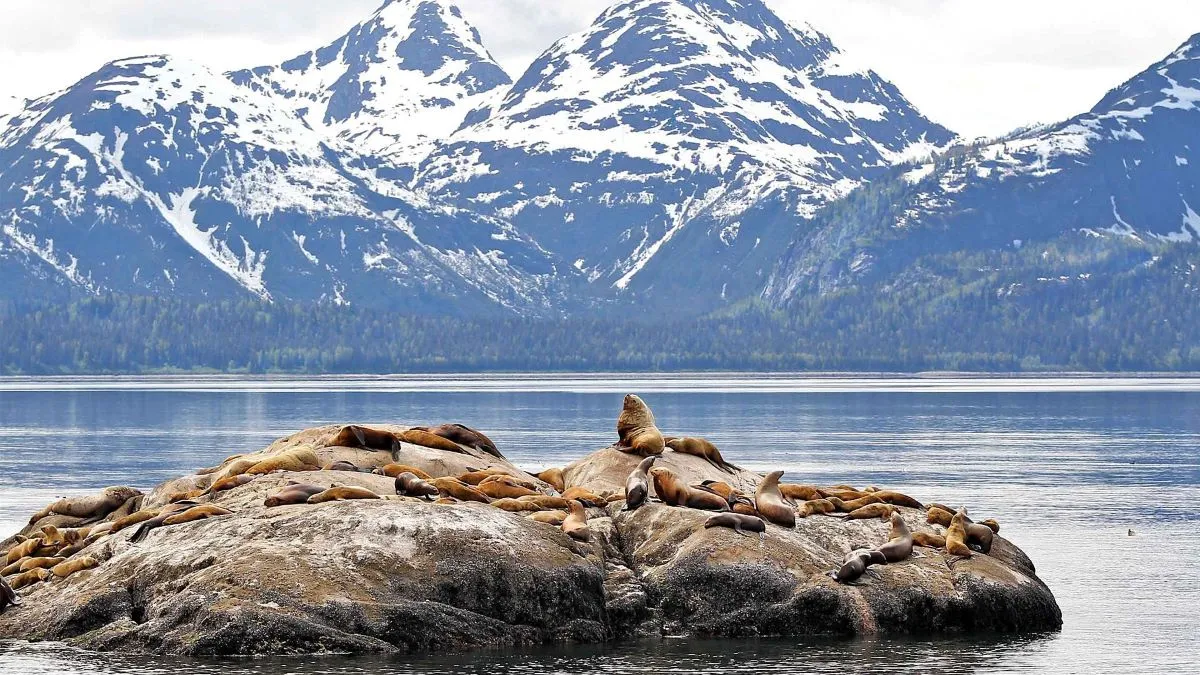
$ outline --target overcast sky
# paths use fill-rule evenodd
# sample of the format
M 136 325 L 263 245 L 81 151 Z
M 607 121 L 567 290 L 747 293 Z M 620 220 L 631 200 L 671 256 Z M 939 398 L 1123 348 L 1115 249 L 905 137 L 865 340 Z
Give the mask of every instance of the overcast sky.
M 1105 92 L 1160 59 L 1200 29 L 1200 0 L 883 0 L 767 0 L 787 20 L 810 23 L 830 36 L 841 48 L 895 83 L 925 114 L 966 136 L 995 135 L 1027 123 L 1056 121 L 1090 108 Z M 370 14 L 382 0 L 48 0 L 6 2 L 0 33 L 0 106 L 5 96 L 34 97 L 68 85 L 111 59 L 151 53 L 167 53 L 192 58 L 220 70 L 274 63 L 327 43 Z M 546 47 L 560 37 L 586 27 L 611 0 L 459 0 L 459 4 L 482 33 L 485 44 L 515 78 Z

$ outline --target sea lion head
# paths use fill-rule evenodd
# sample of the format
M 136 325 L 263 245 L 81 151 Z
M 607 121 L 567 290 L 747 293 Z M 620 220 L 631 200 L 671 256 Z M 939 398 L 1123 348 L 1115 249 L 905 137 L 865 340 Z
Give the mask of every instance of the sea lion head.
M 649 472 L 658 457 L 657 455 L 651 455 L 641 461 L 638 466 L 638 470 L 642 472 Z
M 785 472 L 780 470 L 781 471 L 774 471 L 766 475 L 763 482 L 764 485 L 777 485 Z

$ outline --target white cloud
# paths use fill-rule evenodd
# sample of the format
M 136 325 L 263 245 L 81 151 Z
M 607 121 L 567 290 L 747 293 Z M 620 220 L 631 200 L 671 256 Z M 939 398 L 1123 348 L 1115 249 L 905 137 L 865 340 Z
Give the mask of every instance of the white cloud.
M 1134 12 L 1128 2 L 1112 0 L 767 0 L 789 20 L 809 23 L 832 36 L 836 43 L 892 81 L 929 116 L 966 135 L 996 134 L 1026 123 L 1061 119 L 1089 108 L 1108 90 L 1167 54 L 1200 28 L 1200 3 L 1190 0 L 1143 0 Z M 68 85 L 111 59 L 150 53 L 171 53 L 227 69 L 277 62 L 332 40 L 374 10 L 379 0 L 212 0 L 202 3 L 179 0 L 55 0 L 51 2 L 8 3 L 0 30 L 0 96 L 33 97 Z M 488 47 L 514 77 L 552 41 L 584 27 L 611 2 L 607 0 L 461 0 L 457 3 L 479 28 Z

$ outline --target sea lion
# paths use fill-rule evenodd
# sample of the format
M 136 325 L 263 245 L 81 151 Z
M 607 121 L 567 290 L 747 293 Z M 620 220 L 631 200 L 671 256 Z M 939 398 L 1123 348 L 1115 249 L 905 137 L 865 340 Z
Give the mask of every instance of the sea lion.
M 520 497 L 519 501 L 534 503 L 541 509 L 564 510 L 569 508 L 569 500 L 562 497 L 539 494 Z
M 561 526 L 568 516 L 567 511 L 557 510 L 552 511 L 541 511 L 529 514 L 527 517 L 532 520 L 538 522 L 555 526 Z
M 159 509 L 143 509 L 113 522 L 109 530 L 110 534 L 114 534 L 126 528 L 146 521 L 159 515 Z
M 397 495 L 420 497 L 433 497 L 440 494 L 438 488 L 428 482 L 409 472 L 405 472 L 396 477 L 395 482 L 395 488 Z
M 920 509 L 924 508 L 921 502 L 905 494 L 889 490 L 878 490 L 878 489 L 869 493 L 883 502 L 898 506 L 902 506 Z
M 584 505 L 578 501 L 573 501 L 570 505 L 570 511 L 568 516 L 564 520 L 561 526 L 562 531 L 572 538 L 581 541 L 590 541 L 590 530 L 587 524 L 587 514 Z
M 58 552 L 58 556 L 63 558 L 68 559 L 87 548 L 92 544 L 107 535 L 107 531 L 106 533 L 89 535 L 89 537 L 81 541 L 63 548 Z
M 561 496 L 568 501 L 578 500 L 584 503 L 585 506 L 592 507 L 602 507 L 607 501 L 605 498 L 590 491 L 582 487 L 577 486 L 567 489 Z
M 39 568 L 51 568 L 67 559 L 61 556 L 49 557 L 27 558 L 19 562 L 18 572 L 24 572 Z
M 514 498 L 499 498 L 491 502 L 491 506 L 510 512 L 536 512 L 541 510 L 537 503 L 533 502 L 524 501 Z
M 847 584 L 857 580 L 864 574 L 870 565 L 881 564 L 888 564 L 884 554 L 876 550 L 858 549 L 849 553 L 846 557 L 843 565 L 839 570 L 830 573 L 830 576 L 840 583 Z
M 694 489 L 687 485 L 675 474 L 664 467 L 654 467 L 649 472 L 657 495 L 666 505 L 714 511 L 730 511 L 728 502 L 717 494 L 707 491 Z
M 748 537 L 750 532 L 763 533 L 766 529 L 766 524 L 764 520 L 758 517 L 743 515 L 731 512 L 718 514 L 707 519 L 704 524 L 704 528 L 721 527 L 732 528 L 735 532 Z
M 643 459 L 629 475 L 625 483 L 625 497 L 626 505 L 622 510 L 627 511 L 635 510 L 644 504 L 649 494 L 649 471 L 657 459 L 657 455 L 652 455 Z
M 992 547 L 995 534 L 992 529 L 985 525 L 968 521 L 964 523 L 966 530 L 966 543 L 982 553 L 989 554 Z
M 90 528 L 89 533 L 87 538 L 91 538 L 99 536 L 103 536 L 111 533 L 111 529 L 115 523 L 114 521 L 107 521 L 96 525 Z
M 775 471 L 768 474 L 760 483 L 757 488 L 754 502 L 759 513 L 767 520 L 779 526 L 790 528 L 795 527 L 796 511 L 784 498 L 778 487 L 780 479 L 784 473 L 783 471 Z
M 666 446 L 677 452 L 703 458 L 718 469 L 733 474 L 742 469 L 724 460 L 718 448 L 707 439 L 696 437 L 674 438 L 665 442 Z
M 490 503 L 491 499 L 474 487 L 469 485 L 457 478 L 449 477 L 438 478 L 428 481 L 438 489 L 441 494 L 452 497 L 462 501 L 472 501 L 484 503 Z
M 820 499 L 824 498 L 819 488 L 807 485 L 785 484 L 780 484 L 779 487 L 780 492 L 786 499 L 799 502 L 803 502 Z
M 761 518 L 761 515 L 753 505 L 741 501 L 733 503 L 730 507 L 731 512 L 747 516 L 751 516 Z
M 877 518 L 882 519 L 888 518 L 897 512 L 897 507 L 891 504 L 875 503 L 861 507 L 841 516 L 842 519 L 848 520 Z
M 53 567 L 50 571 L 55 577 L 62 578 L 66 578 L 78 572 L 98 567 L 100 563 L 97 559 L 91 556 L 84 556 L 63 562 Z
M 914 543 L 913 536 L 899 512 L 893 512 L 890 517 L 890 526 L 889 541 L 878 548 L 879 552 L 883 553 L 888 563 L 895 563 L 908 559 L 912 554 Z
M 945 505 L 940 503 L 930 503 L 926 505 L 928 509 L 932 509 L 937 508 L 952 514 L 956 511 L 956 509 Z
M 163 526 L 171 526 L 209 518 L 219 516 L 230 515 L 234 512 L 213 504 L 206 504 L 195 506 L 170 516 L 163 521 Z
M 355 486 L 334 486 L 308 498 L 307 504 L 319 504 L 334 501 L 357 500 L 376 500 L 381 498 L 378 494 L 369 489 Z
M 237 459 L 222 468 L 217 472 L 213 474 L 212 483 L 228 477 L 244 474 L 249 469 L 261 462 L 264 458 L 261 454 L 254 456 L 244 456 Z
M 10 576 L 19 573 L 21 565 L 26 561 L 32 559 L 28 557 L 24 557 L 0 569 L 0 577 Z
M 978 523 L 985 526 L 992 530 L 994 534 L 998 534 L 1000 530 L 1000 526 L 998 522 L 994 519 L 988 519 Z
M 566 489 L 562 468 L 551 468 L 535 474 L 535 477 L 548 484 L 561 494 Z
M 106 487 L 100 494 L 82 497 L 63 498 L 56 501 L 33 515 L 29 521 L 31 525 L 45 517 L 54 514 L 86 518 L 102 518 L 123 505 L 128 499 L 142 494 L 139 490 L 127 487 Z
M 75 543 L 86 536 L 86 528 L 68 528 L 60 529 L 52 525 L 46 525 L 39 529 L 39 535 L 43 542 L 43 546 L 59 546 Z
M 509 474 L 499 474 L 488 477 L 481 481 L 480 485 L 490 482 L 503 481 L 525 488 L 534 492 L 540 494 L 539 485 L 533 481 Z
M 498 449 L 494 442 L 481 432 L 456 422 L 435 427 L 414 427 L 414 429 L 434 434 L 459 445 L 479 450 L 500 459 L 505 459 Z
M 953 518 L 954 512 L 945 510 L 938 506 L 931 506 L 928 511 L 926 521 L 929 524 L 935 524 L 949 527 Z
M 213 467 L 198 469 L 194 475 L 201 475 L 199 476 L 208 475 L 217 472 L 227 464 L 233 461 L 241 458 L 245 456 L 244 454 L 237 454 L 226 457 L 220 464 Z
M 478 484 L 478 490 L 489 497 L 497 499 L 504 498 L 514 499 L 525 496 L 538 495 L 537 491 L 521 486 L 514 478 L 507 476 L 495 476 Z
M 247 484 L 255 480 L 257 476 L 248 473 L 235 476 L 226 477 L 214 482 L 208 490 L 208 494 L 215 494 L 221 492 L 230 490 Z
M 915 545 L 930 548 L 940 549 L 946 547 L 946 540 L 944 536 L 935 533 L 923 532 L 917 532 L 912 534 L 913 540 Z
M 43 542 L 40 537 L 35 537 L 26 540 L 12 547 L 7 553 L 4 564 L 9 565 L 23 558 L 29 557 L 42 547 Z
M 424 447 L 463 454 L 469 454 L 461 446 L 447 439 L 427 431 L 416 429 L 410 429 L 396 435 L 398 439 L 404 442 Z
M 836 507 L 840 511 L 844 513 L 849 513 L 868 505 L 879 503 L 882 501 L 874 495 L 868 495 L 861 498 L 853 500 L 845 501 L 837 497 L 829 497 L 826 499 Z
M 971 557 L 973 553 L 966 543 L 967 534 L 966 529 L 966 513 L 964 509 L 959 509 L 954 515 L 945 535 L 946 541 L 946 551 L 952 555 L 963 557 Z
M 419 468 L 407 465 L 392 463 L 382 467 L 378 467 L 371 472 L 375 474 L 395 478 L 405 473 L 409 473 L 414 475 L 422 480 L 429 481 L 433 477 Z
M 19 595 L 6 580 L 0 578 L 0 615 L 3 614 L 8 606 L 20 606 L 22 601 Z
M 169 504 L 158 510 L 157 514 L 141 523 L 138 528 L 129 539 L 130 542 L 137 543 L 145 539 L 152 530 L 164 525 L 165 521 L 173 515 L 180 513 L 200 504 L 194 501 L 185 501 L 172 504 Z
M 398 441 L 395 434 L 391 432 L 374 429 L 357 425 L 348 425 L 340 429 L 331 440 L 325 444 L 329 447 L 342 447 L 391 452 L 395 452 L 398 448 Z
M 364 472 L 364 469 L 351 462 L 344 460 L 338 460 L 327 464 L 322 467 L 322 470 L 327 471 L 356 472 Z
M 261 475 L 271 473 L 275 471 L 288 471 L 299 472 L 320 470 L 321 464 L 315 452 L 309 448 L 296 448 L 266 458 L 247 469 L 244 473 L 250 475 Z
M 493 477 L 510 475 L 506 470 L 498 468 L 487 468 L 485 469 L 474 469 L 459 475 L 458 478 L 469 485 L 477 486 L 486 480 Z
M 616 447 L 621 451 L 644 456 L 661 455 L 665 448 L 665 441 L 661 432 L 655 425 L 655 419 L 651 410 L 638 396 L 631 394 L 625 397 L 622 410 L 617 421 L 618 442 Z
M 45 581 L 53 576 L 52 571 L 44 568 L 37 568 L 13 577 L 9 580 L 9 584 L 13 590 L 18 590 L 36 583 Z
M 820 514 L 825 515 L 834 513 L 838 510 L 833 503 L 827 499 L 808 500 L 799 506 L 797 514 L 800 518 L 806 518 L 810 516 Z

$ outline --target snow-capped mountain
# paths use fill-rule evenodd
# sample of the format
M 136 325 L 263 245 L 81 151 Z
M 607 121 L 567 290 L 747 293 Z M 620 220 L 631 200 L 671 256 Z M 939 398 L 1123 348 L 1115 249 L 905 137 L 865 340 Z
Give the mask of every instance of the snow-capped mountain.
M 241 86 L 196 64 L 158 56 L 121 60 L 107 65 L 68 89 L 34 101 L 0 128 L 0 280 L 36 278 L 92 292 L 172 293 L 184 296 L 315 300 L 431 310 L 508 308 L 536 312 L 548 308 L 546 288 L 555 271 L 549 256 L 506 224 L 437 205 L 413 193 L 381 195 L 342 166 L 353 159 L 273 97 Z
M 420 160 L 433 142 L 445 138 L 459 126 L 466 115 L 512 83 L 510 78 L 482 45 L 478 31 L 466 21 L 458 7 L 440 0 L 388 0 L 379 10 L 332 43 L 289 60 L 279 66 L 266 66 L 229 73 L 232 81 L 268 93 L 290 105 L 310 127 L 350 144 L 359 155 L 387 160 L 388 165 L 406 167 Z
M 927 278 L 911 274 L 922 258 L 958 255 L 977 267 L 984 258 L 1003 261 L 1002 269 L 1012 277 L 998 293 L 1022 292 L 1031 284 L 1087 283 L 1101 273 L 1119 273 L 1134 266 L 1155 265 L 1165 246 L 1200 244 L 1200 103 L 1200 38 L 1198 34 L 1163 60 L 1112 91 L 1090 111 L 1058 124 L 1025 130 L 999 140 L 956 151 L 936 162 L 899 169 L 888 184 L 873 185 L 877 194 L 891 194 L 884 212 L 867 219 L 850 204 L 822 220 L 821 226 L 801 233 L 766 286 L 766 299 L 781 304 L 799 295 L 875 281 L 894 285 L 900 277 Z M 1036 267 L 1039 271 L 1028 279 L 1014 278 Z
M 559 41 L 535 61 L 503 98 L 474 114 L 422 164 L 416 185 L 459 205 L 508 219 L 589 277 L 594 285 L 623 296 L 657 297 L 676 308 L 704 309 L 757 292 L 797 222 L 899 159 L 923 155 L 952 141 L 952 133 L 924 118 L 897 90 L 870 70 L 854 68 L 828 38 L 810 27 L 795 27 L 781 20 L 760 0 L 624 0 L 606 11 L 586 30 Z

